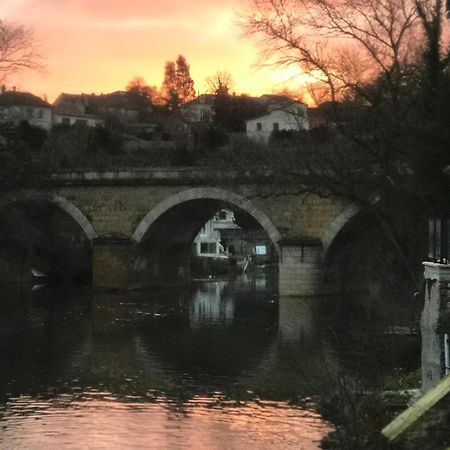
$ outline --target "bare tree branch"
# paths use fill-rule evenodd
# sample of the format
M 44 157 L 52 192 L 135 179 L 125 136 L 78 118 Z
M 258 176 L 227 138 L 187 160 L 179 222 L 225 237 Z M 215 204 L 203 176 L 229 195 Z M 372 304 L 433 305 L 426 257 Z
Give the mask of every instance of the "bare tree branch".
M 21 25 L 10 23 L 0 19 L 0 82 L 5 82 L 11 75 L 24 70 L 43 71 L 44 67 L 44 59 L 38 47 L 32 30 Z

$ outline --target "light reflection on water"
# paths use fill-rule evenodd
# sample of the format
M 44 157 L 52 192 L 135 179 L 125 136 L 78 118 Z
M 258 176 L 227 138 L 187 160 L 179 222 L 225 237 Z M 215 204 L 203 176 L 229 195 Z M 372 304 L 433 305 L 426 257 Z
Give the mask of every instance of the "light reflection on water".
M 195 397 L 181 404 L 162 397 L 148 397 L 116 398 L 108 392 L 84 392 L 77 395 L 61 395 L 47 400 L 29 397 L 12 398 L 7 403 L 2 421 L 3 432 L 0 438 L 0 444 L 6 448 L 103 448 L 208 449 L 317 449 L 316 443 L 328 428 L 316 413 L 279 402 L 257 401 L 238 402 L 224 400 L 220 393 L 212 397 Z
M 64 288 L 2 293 L 0 322 L 0 448 L 145 448 L 168 449 L 314 449 L 331 428 L 315 410 L 314 402 L 307 400 L 301 408 L 281 400 L 294 391 L 308 400 L 309 392 L 301 388 L 295 369 L 314 353 L 312 326 L 308 322 L 308 306 L 286 302 L 279 309 L 275 288 L 269 280 L 262 280 L 254 280 L 194 282 L 188 291 L 155 290 L 138 293 L 92 295 L 88 292 Z

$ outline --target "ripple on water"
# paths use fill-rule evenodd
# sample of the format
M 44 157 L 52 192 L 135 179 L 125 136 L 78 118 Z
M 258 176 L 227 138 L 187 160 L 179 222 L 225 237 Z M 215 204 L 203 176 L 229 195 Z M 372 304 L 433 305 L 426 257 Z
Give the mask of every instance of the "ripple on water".
M 29 396 L 11 398 L 5 406 L 0 423 L 2 430 L 0 437 L 0 449 L 18 448 L 23 449 L 66 449 L 95 448 L 101 449 L 130 448 L 175 449 L 210 449 L 215 450 L 244 449 L 317 449 L 319 440 L 330 431 L 330 427 L 315 412 L 281 402 L 273 402 L 253 400 L 244 402 L 228 401 L 219 392 L 210 397 L 197 396 L 185 402 L 172 402 L 163 396 L 148 402 L 145 396 L 131 396 L 117 397 L 108 392 L 87 392 L 74 395 L 63 394 L 50 399 L 36 398 Z

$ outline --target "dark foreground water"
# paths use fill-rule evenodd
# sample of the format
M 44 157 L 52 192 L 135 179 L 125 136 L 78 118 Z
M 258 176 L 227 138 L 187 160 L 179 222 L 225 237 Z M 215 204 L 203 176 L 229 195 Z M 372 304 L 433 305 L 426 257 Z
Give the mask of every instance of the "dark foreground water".
M 318 401 L 330 374 L 339 371 L 341 348 L 350 345 L 345 341 L 334 346 L 323 337 L 323 322 L 314 299 L 278 299 L 276 287 L 263 276 L 255 278 L 241 278 L 231 281 L 194 281 L 188 290 L 153 290 L 140 292 L 93 295 L 90 291 L 63 287 L 38 286 L 33 289 L 11 287 L 1 291 L 0 342 L 0 448 L 5 449 L 112 449 L 131 448 L 176 449 L 315 449 L 332 427 L 318 412 Z

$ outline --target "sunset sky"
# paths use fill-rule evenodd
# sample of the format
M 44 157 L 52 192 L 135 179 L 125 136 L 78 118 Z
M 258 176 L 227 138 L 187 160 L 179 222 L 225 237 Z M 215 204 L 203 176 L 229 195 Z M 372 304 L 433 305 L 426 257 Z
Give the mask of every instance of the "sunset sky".
M 256 43 L 240 37 L 240 31 L 236 25 L 236 12 L 244 0 L 222 0 L 217 2 L 210 0 L 2 0 L 0 4 L 0 18 L 32 27 L 46 56 L 47 70 L 45 74 L 24 73 L 9 82 L 15 84 L 19 90 L 29 91 L 40 96 L 46 94 L 51 102 L 60 92 L 75 93 L 93 93 L 110 92 L 121 89 L 135 76 L 141 76 L 151 85 L 161 86 L 164 66 L 166 60 L 175 60 L 178 54 L 183 54 L 190 64 L 196 92 L 205 92 L 205 78 L 219 70 L 226 70 L 232 74 L 236 92 L 254 95 L 276 91 L 286 87 L 283 81 L 291 78 L 293 72 L 279 72 L 267 69 L 258 70 L 254 67 L 258 55 Z M 295 83 L 290 82 L 290 87 L 295 89 Z

